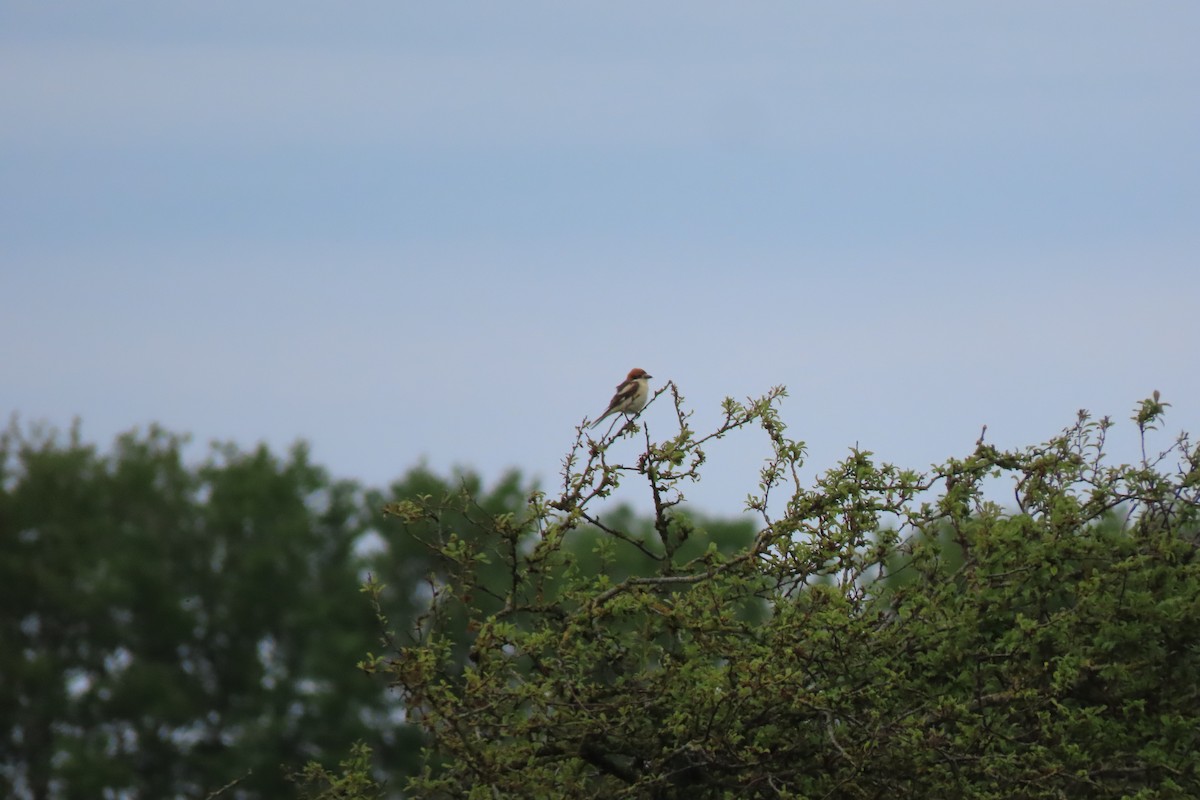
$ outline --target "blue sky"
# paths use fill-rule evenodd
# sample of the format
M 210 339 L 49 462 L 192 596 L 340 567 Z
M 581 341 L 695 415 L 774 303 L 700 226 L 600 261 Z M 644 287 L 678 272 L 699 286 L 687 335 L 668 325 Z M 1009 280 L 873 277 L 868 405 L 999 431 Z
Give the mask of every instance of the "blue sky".
M 983 423 L 1000 446 L 1035 444 L 1071 422 L 1080 407 L 1125 421 L 1136 401 L 1158 388 L 1173 405 L 1166 432 L 1200 429 L 1196 320 L 1200 295 L 1200 5 L 1171 2 L 952 3 L 642 3 L 148 2 L 51 4 L 9 0 L 0 10 L 0 408 L 65 426 L 77 414 L 92 441 L 153 421 L 196 436 L 284 446 L 301 437 L 336 474 L 382 484 L 423 459 L 440 472 L 464 464 L 494 478 L 509 465 L 552 482 L 578 422 L 600 410 L 631 366 L 679 383 L 702 429 L 719 418 L 719 401 L 787 384 L 790 433 L 811 446 L 807 476 L 826 470 L 854 444 L 913 468 L 970 451 Z M 720 442 L 693 500 L 716 514 L 737 511 L 767 448 L 752 434 Z M 1118 458 L 1135 457 L 1131 424 L 1113 434 Z M 666 407 L 650 410 L 652 430 L 668 426 Z

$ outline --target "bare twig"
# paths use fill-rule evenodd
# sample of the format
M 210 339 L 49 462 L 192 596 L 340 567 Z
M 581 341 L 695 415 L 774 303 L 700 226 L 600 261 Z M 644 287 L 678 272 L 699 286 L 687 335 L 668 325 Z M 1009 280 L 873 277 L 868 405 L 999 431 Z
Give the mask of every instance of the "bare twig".
M 253 770 L 251 769 L 241 776 L 233 780 L 206 796 L 205 800 L 214 800 L 250 776 Z

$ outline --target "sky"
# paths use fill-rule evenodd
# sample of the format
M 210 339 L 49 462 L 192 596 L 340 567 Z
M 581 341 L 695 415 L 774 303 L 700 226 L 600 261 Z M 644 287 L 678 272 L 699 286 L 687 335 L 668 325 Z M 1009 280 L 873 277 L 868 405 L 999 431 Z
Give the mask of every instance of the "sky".
M 917 470 L 971 451 L 985 423 L 989 442 L 1013 448 L 1045 441 L 1085 408 L 1123 423 L 1111 434 L 1115 460 L 1136 457 L 1132 408 L 1156 388 L 1172 406 L 1153 447 L 1200 426 L 1197 318 L 1200 293 L 1200 4 L 1176 2 L 709 2 L 447 3 L 182 0 L 109 4 L 4 0 L 0 19 L 0 413 L 66 427 L 78 415 L 85 439 L 107 445 L 117 433 L 156 422 L 205 444 L 214 439 L 284 448 L 301 438 L 335 475 L 382 486 L 421 462 L 442 473 L 465 466 L 494 481 L 510 466 L 553 487 L 579 422 L 600 412 L 632 366 L 681 388 L 700 432 L 717 424 L 722 397 L 747 398 L 785 384 L 788 434 L 808 443 L 808 482 L 858 447 Z M 760 431 L 719 441 L 688 500 L 714 515 L 737 513 L 769 448 Z M 643 416 L 656 438 L 668 434 L 673 413 L 660 401 Z M 647 506 L 646 488 L 627 482 L 616 499 Z M 632 461 L 637 445 L 624 441 L 613 452 Z

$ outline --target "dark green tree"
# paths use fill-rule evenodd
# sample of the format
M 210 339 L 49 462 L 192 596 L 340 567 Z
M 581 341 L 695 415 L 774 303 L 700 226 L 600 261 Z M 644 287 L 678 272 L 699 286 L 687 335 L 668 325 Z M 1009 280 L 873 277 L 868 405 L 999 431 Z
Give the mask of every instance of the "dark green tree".
M 359 590 L 367 563 L 355 553 L 367 527 L 362 493 L 353 483 L 331 480 L 298 445 L 282 460 L 262 446 L 246 453 L 230 445 L 214 446 L 204 463 L 192 468 L 183 459 L 184 440 L 156 428 L 122 436 L 108 455 L 82 443 L 77 425 L 66 440 L 53 432 L 23 431 L 13 424 L 0 442 L 0 796 L 38 800 L 119 796 L 151 798 L 204 797 L 225 787 L 221 797 L 280 798 L 296 793 L 285 772 L 311 758 L 337 757 L 359 738 L 382 750 L 409 735 L 395 701 L 353 667 L 377 636 L 376 621 Z
M 744 405 L 727 401 L 725 423 L 706 437 L 692 431 L 678 394 L 671 387 L 678 425 L 662 440 L 632 422 L 598 442 L 580 435 L 555 495 L 533 491 L 521 511 L 494 515 L 474 506 L 469 493 L 433 493 L 394 502 L 387 509 L 437 560 L 418 625 L 395 633 L 393 651 L 368 657 L 365 667 L 391 680 L 428 736 L 424 772 L 408 786 L 412 797 L 851 798 L 923 797 L 1026 798 L 1200 797 L 1200 561 L 1196 560 L 1200 486 L 1200 454 L 1183 435 L 1160 455 L 1133 465 L 1110 464 L 1103 447 L 1111 422 L 1086 415 L 1049 443 L 1002 452 L 980 440 L 971 454 L 921 473 L 878 463 L 860 450 L 807 486 L 799 477 L 804 445 L 788 439 L 774 404 L 782 389 Z M 775 449 L 748 504 L 760 517 L 753 535 L 738 547 L 689 549 L 698 527 L 680 511 L 680 487 L 697 478 L 708 441 L 751 425 L 760 426 Z M 630 481 L 645 488 L 656 509 L 648 537 L 633 520 L 599 514 L 599 502 Z M 332 783 L 365 777 L 362 751 L 338 777 L 313 769 L 331 797 L 370 796 L 365 781 L 349 793 L 330 794 Z M 1133 417 L 1144 438 L 1150 436 L 1166 408 L 1155 395 Z M 641 450 L 631 462 L 612 460 L 632 442 Z M 624 551 L 639 557 L 617 566 L 612 555 Z M 999 506 L 1001 492 L 1014 496 L 1014 508 Z M 458 515 L 475 508 L 468 527 Z

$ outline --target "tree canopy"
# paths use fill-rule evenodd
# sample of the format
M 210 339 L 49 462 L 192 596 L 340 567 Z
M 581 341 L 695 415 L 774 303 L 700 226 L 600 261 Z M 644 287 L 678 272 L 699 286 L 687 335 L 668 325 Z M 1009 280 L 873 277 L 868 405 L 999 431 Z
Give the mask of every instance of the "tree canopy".
M 363 583 L 373 574 L 389 581 L 376 600 L 399 629 L 414 628 L 429 599 L 427 578 L 444 572 L 444 562 L 400 522 L 381 513 L 384 505 L 433 496 L 469 496 L 471 505 L 441 521 L 471 536 L 472 522 L 521 512 L 535 487 L 515 471 L 488 487 L 470 471 L 441 477 L 418 465 L 383 490 L 333 478 L 299 444 L 281 457 L 261 445 L 247 451 L 229 443 L 215 443 L 189 462 L 187 438 L 156 427 L 124 434 L 106 452 L 83 440 L 79 424 L 67 432 L 12 423 L 0 438 L 0 796 L 26 800 L 117 798 L 284 798 L 302 795 L 295 776 L 309 760 L 330 763 L 343 758 L 369 763 L 369 781 L 387 783 L 394 796 L 420 765 L 421 730 L 407 721 L 401 696 L 355 667 L 368 651 L 380 649 L 381 629 Z M 614 509 L 613 519 L 632 531 L 649 525 L 626 507 Z M 753 533 L 748 522 L 716 523 L 742 542 Z
M 0 794 L 25 800 L 72 798 L 547 798 L 1200 797 L 1200 560 L 1200 452 L 1185 434 L 1156 448 L 1167 407 L 1155 393 L 1133 411 L 1144 454 L 1135 464 L 1112 463 L 1105 442 L 1114 422 L 1084 413 L 1048 443 L 1001 451 L 981 438 L 967 454 L 922 471 L 897 468 L 860 449 L 818 477 L 803 479 L 804 443 L 790 439 L 777 407 L 784 390 L 725 407 L 724 421 L 711 432 L 694 432 L 684 401 L 670 383 L 653 401 L 672 404 L 668 432 L 651 431 L 644 415 L 594 440 L 581 428 L 553 490 L 511 473 L 489 487 L 468 471 L 442 478 L 419 466 L 382 490 L 332 478 L 299 444 L 284 456 L 216 443 L 198 464 L 184 458 L 185 438 L 156 428 L 125 435 L 106 453 L 70 434 L 11 426 L 0 439 Z M 772 450 L 746 503 L 753 516 L 709 518 L 687 509 L 682 493 L 701 476 L 711 442 L 758 429 Z M 644 492 L 648 517 L 615 501 Z
M 1184 434 L 1161 453 L 1133 465 L 1109 464 L 1104 447 L 1112 422 L 1085 413 L 1050 442 L 1004 452 L 980 439 L 969 454 L 919 473 L 879 462 L 859 450 L 807 486 L 799 477 L 804 445 L 788 438 L 776 404 L 782 389 L 745 404 L 727 401 L 723 425 L 704 436 L 692 431 L 680 396 L 669 386 L 675 407 L 673 430 L 657 439 L 638 421 L 596 442 L 581 432 L 555 493 L 534 492 L 520 513 L 488 514 L 465 491 L 394 502 L 385 510 L 438 559 L 424 614 L 409 630 L 395 630 L 390 650 L 369 655 L 363 667 L 388 678 L 428 737 L 423 770 L 407 787 L 411 797 L 850 798 L 916 797 L 1029 798 L 1195 797 L 1200 794 L 1200 563 L 1197 559 L 1200 454 Z M 760 515 L 753 534 L 732 548 L 715 546 L 679 506 L 681 488 L 698 477 L 709 441 L 751 426 L 760 427 L 774 449 L 747 504 Z M 606 515 L 602 501 L 629 484 L 648 492 L 656 512 L 645 530 Z M 1166 408 L 1155 394 L 1132 417 L 1147 445 Z M 329 788 L 355 772 L 352 767 L 334 775 L 313 766 L 310 777 Z M 372 796 L 368 782 L 352 796 Z
M 261 446 L 247 453 L 231 445 L 215 445 L 201 465 L 188 465 L 182 457 L 183 438 L 157 428 L 123 435 L 107 455 L 82 442 L 77 425 L 66 440 L 53 431 L 22 430 L 13 424 L 0 440 L 0 720 L 0 795 L 17 798 L 204 797 L 226 785 L 228 796 L 274 798 L 295 793 L 285 776 L 309 758 L 336 758 L 359 739 L 378 748 L 415 740 L 415 732 L 402 727 L 394 698 L 354 670 L 354 663 L 377 638 L 377 623 L 359 591 L 364 563 L 354 550 L 370 523 L 358 486 L 331 479 L 299 445 L 282 460 Z

